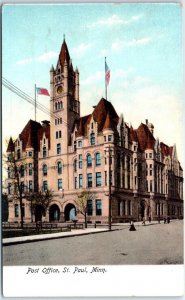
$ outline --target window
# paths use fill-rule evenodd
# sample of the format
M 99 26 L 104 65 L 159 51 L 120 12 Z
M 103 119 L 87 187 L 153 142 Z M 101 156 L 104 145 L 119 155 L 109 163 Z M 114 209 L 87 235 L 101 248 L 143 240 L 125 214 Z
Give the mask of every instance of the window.
M 94 126 L 93 125 L 95 124 L 91 123 L 91 128 L 92 130 Z
M 87 167 L 92 167 L 92 158 L 90 154 L 88 154 L 87 157 Z
M 11 171 L 9 166 L 7 171 L 8 175 L 8 178 L 12 177 L 11 176 Z
M 24 192 L 24 182 L 21 182 L 21 190 L 23 194 Z
M 20 149 L 18 149 L 17 152 L 17 159 L 20 159 L 21 157 L 20 153 Z
M 45 145 L 43 148 L 43 157 L 44 159 L 47 155 L 47 151 Z
M 91 145 L 95 145 L 95 134 L 93 133 L 92 132 L 90 137 L 91 143 Z
M 107 186 L 107 171 L 104 172 L 105 176 L 105 186 Z
M 152 176 L 152 170 L 150 170 L 150 176 Z
M 28 154 L 29 157 L 32 157 L 32 151 L 29 151 Z
M 77 177 L 75 177 L 74 180 L 74 188 L 77 189 Z
M 55 125 L 59 124 L 58 123 L 58 119 L 55 119 Z
M 152 158 L 152 153 L 149 153 L 149 158 Z
M 83 184 L 83 175 L 81 174 L 79 174 L 79 188 L 82 188 Z
M 96 166 L 102 165 L 101 164 L 101 159 L 99 151 L 98 154 L 97 152 L 95 158 L 96 162 Z
M 59 123 L 62 124 L 62 118 L 59 118 Z
M 11 183 L 8 183 L 8 193 L 10 196 L 11 192 Z
M 92 187 L 92 173 L 88 173 L 87 176 L 87 185 L 88 189 L 90 187 Z
M 58 134 L 59 136 L 60 139 L 62 135 L 61 133 L 61 129 Z
M 150 168 L 152 168 L 152 164 L 150 164 Z
M 96 172 L 96 187 L 101 186 L 101 172 Z
M 56 139 L 58 139 L 58 131 L 56 131 Z
M 78 171 L 77 170 L 77 159 L 75 159 L 74 162 L 74 172 Z
M 106 142 L 106 136 L 104 136 L 104 142 Z
M 74 151 L 76 151 L 76 141 L 74 141 Z
M 128 215 L 131 215 L 131 200 L 128 200 L 128 204 L 127 202 L 128 208 Z
M 47 181 L 43 181 L 43 190 L 46 191 L 48 190 L 48 182 Z
M 62 174 L 62 163 L 60 162 L 58 162 L 57 165 L 58 174 Z
M 33 175 L 32 174 L 32 163 L 30 163 L 28 164 L 29 168 L 29 176 Z
M 152 180 L 150 180 L 150 191 L 151 193 L 153 189 L 152 186 Z
M 22 214 L 24 218 L 25 216 L 25 204 L 22 204 Z
M 82 148 L 82 141 L 78 141 L 78 147 L 81 148 Z
M 96 215 L 102 215 L 102 205 L 101 200 L 97 199 L 96 202 Z
M 23 177 L 24 177 L 24 167 L 25 166 L 21 165 L 20 170 L 20 176 Z
M 18 218 L 19 216 L 19 208 L 18 204 L 15 204 L 14 209 L 15 214 L 15 218 Z
M 62 188 L 62 179 L 58 179 L 58 190 L 61 190 Z
M 108 135 L 108 142 L 111 142 L 112 140 L 112 135 Z
M 147 157 L 147 152 L 146 154 L 146 159 Z
M 93 211 L 93 207 L 92 200 L 87 200 L 87 214 L 88 216 L 92 216 Z
M 57 145 L 57 155 L 61 154 L 61 144 L 59 142 Z
M 80 153 L 79 158 L 79 168 L 82 169 L 82 155 Z
M 45 163 L 43 166 L 43 176 L 47 176 L 47 165 Z
M 57 110 L 58 106 L 56 102 L 55 105 L 55 110 Z
M 33 188 L 33 184 L 32 180 L 29 180 L 29 192 L 32 192 Z

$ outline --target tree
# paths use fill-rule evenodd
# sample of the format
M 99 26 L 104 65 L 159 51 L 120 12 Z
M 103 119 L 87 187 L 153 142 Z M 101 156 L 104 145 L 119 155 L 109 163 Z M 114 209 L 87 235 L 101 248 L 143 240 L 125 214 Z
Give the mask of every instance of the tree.
M 29 202 L 30 200 L 31 208 L 31 219 L 33 223 L 33 216 L 35 213 L 38 206 L 39 206 L 43 209 L 41 211 L 42 215 L 42 217 L 45 213 L 51 202 L 53 198 L 53 192 L 49 190 L 45 191 L 41 191 L 30 193 L 31 192 L 26 193 L 25 197 Z M 42 223 L 42 220 L 41 221 Z
M 15 152 L 14 151 L 10 151 L 8 155 L 5 155 L 5 159 L 6 169 L 8 173 L 8 178 L 10 185 L 8 187 L 9 190 L 13 185 L 14 189 L 13 198 L 18 200 L 20 205 L 21 221 L 21 228 L 23 228 L 24 224 L 24 216 L 23 197 L 25 187 L 23 183 L 22 185 L 21 178 L 21 176 L 23 171 L 22 166 L 18 160 L 15 156 Z M 10 194 L 10 189 L 8 192 L 8 194 Z
M 83 191 L 77 194 L 77 199 L 76 197 L 75 203 L 77 207 L 77 209 L 84 217 L 85 224 L 85 228 L 87 228 L 87 212 L 88 200 L 93 200 L 95 197 L 94 193 L 88 190 L 83 190 Z

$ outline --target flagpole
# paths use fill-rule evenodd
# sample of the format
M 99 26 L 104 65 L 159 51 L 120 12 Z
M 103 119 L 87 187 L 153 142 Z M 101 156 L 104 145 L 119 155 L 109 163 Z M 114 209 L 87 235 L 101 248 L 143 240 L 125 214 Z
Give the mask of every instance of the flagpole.
M 36 96 L 36 83 L 35 86 L 35 122 L 36 120 L 36 99 L 37 101 Z
M 106 56 L 105 58 L 105 98 L 107 101 L 107 89 L 106 76 Z

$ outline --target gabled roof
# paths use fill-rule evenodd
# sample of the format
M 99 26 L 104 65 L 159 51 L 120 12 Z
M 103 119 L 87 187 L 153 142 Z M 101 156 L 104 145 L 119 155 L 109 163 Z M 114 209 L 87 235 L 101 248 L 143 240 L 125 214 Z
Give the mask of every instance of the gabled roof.
M 76 135 L 76 137 L 85 136 L 87 133 L 87 124 L 88 124 L 90 120 L 92 115 L 90 114 L 88 115 L 87 115 L 83 117 L 81 117 L 78 121 L 78 129 Z
M 31 120 L 29 120 L 29 121 L 24 128 L 19 136 L 19 137 L 22 142 L 22 148 L 24 151 L 29 143 L 29 147 L 31 147 L 35 149 L 36 150 L 38 149 L 37 136 L 37 135 L 39 128 L 42 128 L 41 124 L 35 121 Z
M 172 146 L 170 147 L 162 142 L 160 143 L 161 151 L 162 155 L 165 156 L 172 156 L 173 151 L 173 147 Z
M 112 128 L 113 130 L 116 125 L 117 126 L 119 119 L 119 118 L 112 104 L 108 101 L 103 98 L 99 101 L 99 102 L 97 106 L 95 108 L 92 114 L 95 121 L 96 122 L 98 123 L 98 132 L 101 132 L 103 128 L 106 121 L 107 115 L 108 113 L 111 120 L 111 125 L 113 128 Z
M 116 130 L 115 126 L 117 125 L 115 123 L 110 116 L 109 112 L 108 111 L 106 118 L 103 128 L 103 130 L 108 129 Z
M 131 125 L 130 130 L 130 137 L 132 141 L 134 141 L 138 142 L 137 134 L 136 129 L 135 131 Z
M 39 128 L 37 137 L 39 138 L 37 138 L 38 144 L 38 152 L 40 149 L 40 142 L 42 139 L 45 132 L 45 135 L 48 140 L 48 146 L 50 149 L 50 127 L 49 122 L 47 126 L 43 126 L 42 128 L 42 126 Z
M 15 148 L 14 145 L 14 141 L 13 143 L 12 137 L 10 137 L 8 145 L 6 152 L 13 152 Z
M 155 139 L 149 129 L 145 124 L 141 123 L 137 130 L 136 131 L 137 136 L 139 144 L 141 151 L 143 151 L 147 149 L 154 149 L 155 141 Z

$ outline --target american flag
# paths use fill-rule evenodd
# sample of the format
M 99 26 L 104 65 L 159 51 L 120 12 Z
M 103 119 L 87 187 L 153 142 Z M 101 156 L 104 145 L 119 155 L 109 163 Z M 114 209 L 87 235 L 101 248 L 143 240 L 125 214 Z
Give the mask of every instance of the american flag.
M 105 79 L 106 85 L 108 85 L 110 80 L 110 70 L 105 60 Z
M 40 88 L 38 87 L 36 88 L 37 92 L 38 95 L 42 95 L 49 96 L 49 93 L 47 89 L 43 88 Z

